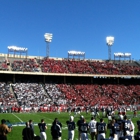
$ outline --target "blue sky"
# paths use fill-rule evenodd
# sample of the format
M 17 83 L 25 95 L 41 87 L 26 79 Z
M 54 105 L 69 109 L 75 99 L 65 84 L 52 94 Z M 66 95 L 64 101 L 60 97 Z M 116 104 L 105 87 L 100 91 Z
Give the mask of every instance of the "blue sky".
M 111 50 L 113 60 L 113 54 L 118 52 L 127 53 L 131 53 L 133 58 L 136 60 L 140 59 L 140 53 L 139 49 L 140 45 L 140 0 L 0 0 L 0 53 L 7 53 L 8 51 L 7 47 L 13 45 L 28 48 L 28 55 L 39 56 L 46 56 L 46 43 L 44 37 L 44 33 L 53 33 L 53 38 L 50 44 L 50 57 L 56 57 L 67 58 L 68 54 L 67 55 L 68 51 L 72 50 L 85 52 L 87 59 L 108 59 L 108 48 L 106 44 L 106 36 L 114 36 L 115 40 Z

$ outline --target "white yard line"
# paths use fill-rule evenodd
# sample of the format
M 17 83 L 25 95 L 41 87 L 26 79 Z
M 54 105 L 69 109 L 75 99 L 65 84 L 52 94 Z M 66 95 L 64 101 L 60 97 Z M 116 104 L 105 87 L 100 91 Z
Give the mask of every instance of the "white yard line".
M 16 117 L 20 122 L 23 122 L 18 116 L 13 113 L 11 114 Z

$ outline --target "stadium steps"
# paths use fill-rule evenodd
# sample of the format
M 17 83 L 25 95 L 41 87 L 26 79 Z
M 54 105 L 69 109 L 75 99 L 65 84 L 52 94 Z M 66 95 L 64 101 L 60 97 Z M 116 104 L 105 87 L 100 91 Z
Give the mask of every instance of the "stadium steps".
M 48 93 L 45 89 L 45 85 L 42 83 L 40 83 L 42 86 L 44 90 L 44 91 L 48 97 L 50 99 L 51 99 L 52 102 L 52 99 Z
M 38 66 L 39 73 L 40 72 L 42 72 L 40 65 L 37 60 L 38 59 L 34 59 L 36 63 Z
M 14 96 L 16 100 L 18 105 L 19 105 L 19 103 L 15 94 L 13 90 L 12 84 L 10 84 L 10 86 L 9 90 Z
M 135 61 L 136 65 L 139 66 L 140 66 L 140 61 Z
M 9 72 L 10 71 L 12 70 L 10 65 L 8 65 Z
M 11 71 L 11 65 L 10 61 L 6 56 L 5 58 L 6 64 L 8 68 L 8 71 Z

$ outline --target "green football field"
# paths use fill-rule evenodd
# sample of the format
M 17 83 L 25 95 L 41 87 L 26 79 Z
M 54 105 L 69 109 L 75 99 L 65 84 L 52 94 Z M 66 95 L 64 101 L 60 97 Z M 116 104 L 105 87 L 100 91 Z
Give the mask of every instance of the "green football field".
M 47 136 L 47 140 L 52 140 L 50 131 L 51 125 L 54 119 L 57 118 L 61 122 L 63 126 L 62 131 L 62 140 L 67 140 L 67 136 L 68 130 L 67 131 L 66 121 L 69 120 L 70 116 L 69 114 L 65 112 L 66 113 L 61 113 L 59 114 L 55 112 L 52 113 L 1 113 L 0 116 L 0 120 L 2 119 L 9 120 L 9 122 L 13 125 L 12 130 L 12 132 L 8 134 L 8 140 L 22 140 L 22 131 L 25 127 L 24 123 L 29 120 L 32 119 L 34 123 L 34 128 L 36 136 L 37 135 L 39 135 L 39 129 L 37 125 L 41 120 L 41 119 L 45 119 L 45 121 L 47 125 L 48 129 L 46 130 Z M 133 112 L 127 112 L 128 118 L 131 118 L 135 126 L 135 132 L 137 132 L 137 130 L 136 121 L 140 119 L 139 114 L 138 117 L 133 118 Z M 89 122 L 91 118 L 91 113 L 87 114 L 84 112 L 82 113 L 81 113 L 85 118 L 87 122 Z M 78 136 L 77 126 L 75 132 L 75 136 L 74 140 L 78 140 Z M 80 116 L 81 115 L 78 115 L 74 117 L 75 124 L 78 120 Z M 104 120 L 107 124 L 108 120 L 107 117 L 106 119 L 105 117 Z M 109 133 L 108 132 L 106 138 L 108 138 Z M 99 121 L 99 118 L 95 119 L 98 121 Z M 70 114 L 74 116 L 74 113 Z M 140 112 L 137 113 L 140 114 Z M 90 139 L 90 134 L 89 137 Z

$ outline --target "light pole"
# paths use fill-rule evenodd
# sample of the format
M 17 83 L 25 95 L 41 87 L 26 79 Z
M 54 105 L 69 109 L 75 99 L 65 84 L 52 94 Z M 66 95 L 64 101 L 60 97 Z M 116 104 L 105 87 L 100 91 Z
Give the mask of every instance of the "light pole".
M 110 36 L 106 37 L 106 42 L 108 46 L 108 57 L 110 61 L 111 59 L 111 46 L 113 45 L 114 41 L 114 37 Z
M 44 34 L 46 45 L 47 43 L 46 48 L 46 57 L 49 57 L 49 45 L 52 40 L 53 34 L 51 33 L 46 33 Z

